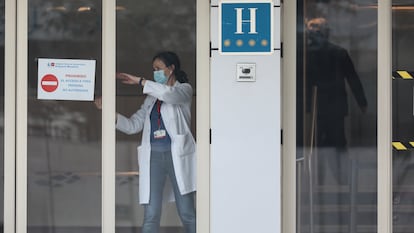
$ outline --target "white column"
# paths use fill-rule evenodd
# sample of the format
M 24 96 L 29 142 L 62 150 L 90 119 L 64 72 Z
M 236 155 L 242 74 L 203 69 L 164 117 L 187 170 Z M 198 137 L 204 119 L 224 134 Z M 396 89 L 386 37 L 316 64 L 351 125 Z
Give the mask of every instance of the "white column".
M 115 125 L 116 81 L 115 77 L 116 69 L 116 1 L 112 0 L 103 0 L 102 17 L 103 22 L 102 25 L 103 30 L 102 33 L 102 98 L 103 102 L 102 111 L 102 233 L 115 233 L 115 169 L 116 165 L 115 152 Z
M 5 0 L 5 59 L 5 67 L 4 80 L 5 84 L 4 115 L 4 201 L 4 233 L 15 233 L 15 208 L 16 194 L 15 189 L 16 179 L 15 175 L 16 169 L 16 130 L 16 60 L 16 0 Z
M 17 32 L 16 39 L 17 43 L 16 48 L 16 84 L 16 145 L 16 211 L 16 233 L 27 233 L 27 117 L 28 97 L 27 93 L 28 87 L 28 62 L 27 64 L 28 56 L 28 0 L 22 0 L 17 2 Z
M 282 71 L 282 120 L 283 137 L 282 154 L 282 232 L 289 233 L 295 233 L 296 231 L 296 176 L 296 91 L 296 34 L 297 30 L 296 25 L 296 19 L 297 15 L 296 8 L 296 1 L 284 1 L 282 15 L 282 36 L 283 46 Z
M 197 19 L 196 32 L 197 39 L 196 43 L 197 49 L 196 55 L 197 53 L 196 75 L 197 79 L 196 94 L 196 118 L 197 116 L 196 127 L 197 155 L 197 233 L 210 233 L 210 146 L 209 142 L 210 120 L 210 59 L 209 55 L 210 31 L 210 8 L 209 1 L 201 0 L 196 0 L 197 10 L 196 15 Z
M 391 91 L 392 71 L 392 21 L 391 0 L 379 0 L 378 3 L 378 93 L 378 121 L 377 125 L 378 131 L 378 183 L 378 233 L 392 233 L 392 149 L 391 145 L 392 139 L 392 112 L 391 101 L 392 95 Z

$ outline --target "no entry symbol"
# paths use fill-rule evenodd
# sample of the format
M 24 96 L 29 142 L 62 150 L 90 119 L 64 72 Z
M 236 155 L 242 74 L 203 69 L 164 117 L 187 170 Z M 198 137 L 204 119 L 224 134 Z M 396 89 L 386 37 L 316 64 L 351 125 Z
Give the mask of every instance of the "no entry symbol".
M 55 75 L 50 74 L 48 74 L 44 76 L 43 77 L 41 80 L 41 86 L 43 90 L 47 92 L 51 92 L 55 91 L 58 87 L 58 80 Z

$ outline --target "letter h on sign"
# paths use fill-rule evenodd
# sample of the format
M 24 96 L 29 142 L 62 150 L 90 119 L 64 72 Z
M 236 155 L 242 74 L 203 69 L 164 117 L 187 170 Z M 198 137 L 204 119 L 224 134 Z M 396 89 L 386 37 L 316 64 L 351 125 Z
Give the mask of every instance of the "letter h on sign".
M 235 55 L 250 54 L 269 54 L 273 52 L 273 14 L 272 3 L 268 1 L 264 2 L 246 3 L 248 2 L 230 2 L 222 1 L 219 6 L 220 16 L 219 24 L 220 46 L 219 51 L 223 54 Z
M 237 27 L 236 34 L 243 34 L 242 22 L 243 23 L 250 23 L 250 29 L 249 34 L 257 34 L 256 29 L 256 12 L 257 8 L 249 8 L 250 12 L 250 20 L 243 20 L 242 16 L 243 8 L 235 8 L 235 9 L 237 13 L 237 19 L 236 24 L 237 22 Z

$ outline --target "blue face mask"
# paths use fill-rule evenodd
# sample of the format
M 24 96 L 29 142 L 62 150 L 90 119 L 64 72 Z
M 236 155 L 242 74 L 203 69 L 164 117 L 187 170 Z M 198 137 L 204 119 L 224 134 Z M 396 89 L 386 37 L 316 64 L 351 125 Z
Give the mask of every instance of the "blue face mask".
M 168 77 L 165 76 L 164 71 L 165 70 L 156 70 L 158 71 L 154 71 L 154 79 L 157 83 L 164 84 L 168 81 Z

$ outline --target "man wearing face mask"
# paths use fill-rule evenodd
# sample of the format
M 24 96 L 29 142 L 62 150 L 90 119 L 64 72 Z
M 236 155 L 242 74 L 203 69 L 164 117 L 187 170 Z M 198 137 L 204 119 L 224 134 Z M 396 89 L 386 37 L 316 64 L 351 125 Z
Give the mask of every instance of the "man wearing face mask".
M 116 78 L 121 79 L 123 83 L 131 85 L 140 85 L 143 89 L 143 93 L 147 95 L 139 110 L 129 118 L 117 113 L 117 119 L 116 128 L 127 134 L 134 134 L 142 131 L 142 142 L 138 149 L 139 177 L 139 191 L 140 203 L 144 205 L 144 220 L 142 228 L 142 233 L 159 233 L 164 187 L 168 176 L 171 186 L 169 192 L 171 198 L 175 199 L 178 212 L 186 233 L 196 233 L 196 218 L 194 202 L 194 198 L 196 187 L 196 168 L 195 141 L 190 130 L 191 120 L 191 106 L 193 91 L 185 72 L 181 70 L 179 58 L 175 53 L 166 51 L 158 54 L 153 58 L 154 81 L 124 73 L 118 73 Z M 98 101 L 96 105 L 100 108 L 102 104 Z
M 354 190 L 355 182 L 351 175 L 356 170 L 354 152 L 347 150 L 347 144 L 345 120 L 348 114 L 348 101 L 353 99 L 348 98 L 348 86 L 361 111 L 365 112 L 367 108 L 367 102 L 362 84 L 347 50 L 329 41 L 329 30 L 326 18 L 313 18 L 306 22 L 306 42 L 304 80 L 306 84 L 306 108 L 312 117 L 312 133 L 314 137 L 314 142 L 317 167 L 316 173 L 317 183 L 326 191 L 328 187 L 336 191 L 316 192 L 313 201 L 323 208 L 329 205 L 343 205 L 350 202 L 355 197 L 351 192 L 347 193 L 339 190 Z M 338 231 L 346 224 L 351 227 L 351 215 L 347 216 L 340 211 L 330 211 L 329 214 L 322 214 L 315 218 L 315 224 L 322 226 L 327 225 L 332 225 L 332 231 Z M 347 187 L 349 184 L 349 189 L 341 189 L 341 185 Z M 351 206 L 350 214 L 355 209 Z M 351 123 L 356 121 L 351 119 Z
M 348 179 L 348 172 L 347 161 L 344 157 L 346 150 L 347 142 L 345 132 L 345 118 L 348 114 L 348 100 L 346 84 L 347 84 L 362 112 L 366 112 L 367 106 L 367 102 L 362 84 L 351 59 L 347 51 L 343 48 L 328 41 L 329 35 L 329 30 L 327 22 L 325 18 L 313 18 L 306 23 L 307 35 L 306 66 L 305 75 L 306 73 L 307 110 L 311 112 L 312 100 L 316 99 L 316 115 L 316 145 L 319 149 L 319 153 L 321 164 L 319 172 L 320 181 L 327 178 L 327 168 L 332 172 L 337 182 L 341 184 L 347 183 Z

